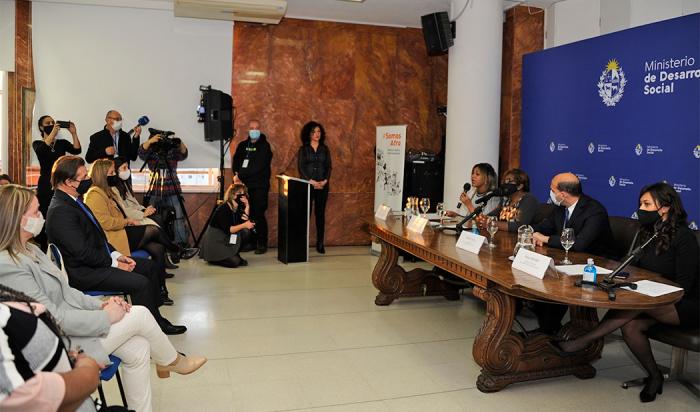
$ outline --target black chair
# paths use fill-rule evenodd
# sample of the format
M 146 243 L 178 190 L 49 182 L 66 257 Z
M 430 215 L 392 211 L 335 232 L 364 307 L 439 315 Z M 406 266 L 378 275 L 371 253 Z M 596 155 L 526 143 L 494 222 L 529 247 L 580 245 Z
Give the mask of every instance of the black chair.
M 609 219 L 613 240 L 613 244 L 616 250 L 612 251 L 612 256 L 619 258 L 623 257 L 629 252 L 639 227 L 638 221 L 634 219 L 624 217 L 610 216 Z
M 682 384 L 693 393 L 696 398 L 700 399 L 700 388 L 688 379 L 686 372 L 686 360 L 688 351 L 696 352 L 700 352 L 700 329 L 696 328 L 692 329 L 688 329 L 670 325 L 658 324 L 651 328 L 647 332 L 647 336 L 651 339 L 670 345 L 672 348 L 670 364 L 670 368 L 658 365 L 667 380 L 671 381 L 675 380 Z M 633 386 L 640 386 L 644 384 L 644 378 L 622 382 L 622 387 L 626 389 Z M 700 231 L 695 231 L 696 240 L 700 246 Z
M 551 216 L 554 212 L 557 206 L 553 204 L 549 203 L 543 203 L 539 204 L 532 221 L 531 225 L 539 224 L 545 219 Z

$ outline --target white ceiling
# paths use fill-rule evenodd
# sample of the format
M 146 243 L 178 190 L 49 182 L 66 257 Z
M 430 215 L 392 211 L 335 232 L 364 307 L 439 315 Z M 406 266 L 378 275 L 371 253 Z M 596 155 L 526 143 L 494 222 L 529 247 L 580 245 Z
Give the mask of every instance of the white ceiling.
M 420 27 L 420 16 L 440 11 L 448 11 L 450 0 L 366 0 L 360 3 L 338 0 L 288 0 L 287 17 L 320 20 L 325 20 L 389 26 L 412 27 Z M 172 10 L 174 0 L 32 0 L 36 2 L 45 2 L 79 4 L 166 10 Z M 505 9 L 521 4 L 545 8 L 562 0 L 501 0 Z M 500 1 L 498 0 L 484 0 L 488 1 Z

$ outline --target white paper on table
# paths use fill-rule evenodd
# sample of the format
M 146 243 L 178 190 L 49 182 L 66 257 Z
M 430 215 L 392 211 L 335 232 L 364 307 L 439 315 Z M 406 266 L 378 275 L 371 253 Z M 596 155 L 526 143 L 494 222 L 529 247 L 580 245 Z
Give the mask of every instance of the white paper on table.
M 578 264 L 574 265 L 556 265 L 556 270 L 568 276 L 583 275 L 584 268 L 588 265 Z M 610 270 L 596 265 L 595 267 L 597 272 L 596 273 L 600 275 L 607 275 L 613 272 Z
M 637 285 L 637 290 L 633 290 L 628 287 L 623 287 L 622 289 L 630 290 L 647 296 L 656 297 L 682 290 L 682 288 L 677 287 L 661 283 L 648 280 L 642 280 L 637 282 L 633 282 Z

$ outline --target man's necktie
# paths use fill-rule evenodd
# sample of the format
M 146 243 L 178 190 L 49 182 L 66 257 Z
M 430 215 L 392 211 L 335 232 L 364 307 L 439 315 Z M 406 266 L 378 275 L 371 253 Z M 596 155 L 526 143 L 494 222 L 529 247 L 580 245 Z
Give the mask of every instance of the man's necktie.
M 84 204 L 81 199 L 77 198 L 79 199 L 76 200 L 81 209 L 85 212 L 94 225 L 99 229 L 97 230 L 101 230 L 101 229 L 93 215 Z M 105 241 L 105 246 L 108 254 L 111 254 L 109 246 L 106 240 Z

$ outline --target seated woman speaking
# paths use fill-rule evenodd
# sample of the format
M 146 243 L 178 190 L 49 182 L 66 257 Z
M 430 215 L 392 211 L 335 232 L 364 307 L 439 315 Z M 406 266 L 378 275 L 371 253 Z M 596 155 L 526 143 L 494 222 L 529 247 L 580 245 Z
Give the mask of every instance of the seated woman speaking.
M 241 257 L 239 253 L 243 244 L 250 240 L 250 236 L 255 224 L 249 220 L 250 210 L 246 186 L 238 183 L 230 185 L 224 196 L 224 203 L 218 206 L 202 239 L 200 257 L 212 264 L 232 268 L 247 265 L 247 261 Z
M 170 373 L 189 374 L 200 368 L 207 360 L 203 357 L 193 356 L 185 357 L 177 352 L 148 309 L 142 306 L 132 306 L 119 297 L 112 297 L 104 302 L 88 296 L 69 286 L 67 276 L 37 247 L 28 241 L 42 230 L 44 222 L 40 212 L 37 198 L 30 189 L 15 185 L 8 185 L 0 188 L 0 283 L 24 293 L 45 306 L 74 345 L 79 346 L 99 363 L 109 363 L 108 354 L 113 353 L 122 359 L 122 374 L 127 401 L 130 408 L 140 412 L 151 411 L 150 358 L 155 361 L 158 376 L 162 378 L 168 377 Z
M 644 387 L 640 394 L 641 403 L 655 400 L 657 394 L 662 394 L 663 376 L 655 361 L 649 340 L 645 333 L 653 325 L 661 323 L 691 328 L 697 328 L 700 323 L 700 299 L 699 264 L 700 250 L 695 234 L 688 228 L 687 217 L 679 194 L 668 183 L 656 183 L 642 189 L 639 198 L 639 208 L 637 212 L 640 228 L 632 248 L 643 244 L 655 234 L 658 235 L 643 251 L 635 266 L 656 272 L 681 286 L 684 291 L 683 297 L 675 304 L 644 310 L 609 310 L 597 327 L 584 335 L 572 340 L 561 342 L 552 342 L 553 347 L 564 354 L 581 351 L 594 341 L 602 338 L 617 329 L 621 329 L 624 341 L 648 374 Z

